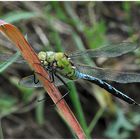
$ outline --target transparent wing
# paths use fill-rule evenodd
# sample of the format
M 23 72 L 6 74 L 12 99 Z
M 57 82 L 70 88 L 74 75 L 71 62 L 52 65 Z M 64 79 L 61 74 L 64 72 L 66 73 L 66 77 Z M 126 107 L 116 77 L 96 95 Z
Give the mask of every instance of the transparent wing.
M 5 61 L 11 57 L 13 57 L 11 56 L 15 54 L 11 54 L 0 52 L 0 62 L 1 62 Z M 25 59 L 24 61 L 22 57 L 19 57 L 18 60 L 17 59 L 15 63 L 25 63 Z
M 138 73 L 125 72 L 121 72 L 114 70 L 108 69 L 104 69 L 96 67 L 85 66 L 81 65 L 77 65 L 77 69 L 81 72 L 98 78 L 104 80 L 114 81 L 120 83 L 127 83 L 140 82 L 140 74 Z
M 110 44 L 100 48 L 94 49 L 96 50 L 91 49 L 79 52 L 75 52 L 75 53 L 69 55 L 69 57 L 73 60 L 77 58 L 78 57 L 88 56 L 91 57 L 115 57 L 125 54 L 134 50 L 138 48 L 138 45 L 134 43 L 130 42 L 121 42 L 123 43 L 115 44 Z
M 43 87 L 43 86 L 39 81 L 36 85 L 34 82 L 34 75 L 31 75 L 23 78 L 19 81 L 19 85 L 21 85 L 25 87 L 31 88 L 32 87 Z M 54 84 L 57 86 L 62 86 L 63 84 L 56 76 L 55 79 Z M 67 83 L 70 81 L 72 80 L 68 80 L 68 79 L 61 76 L 61 78 Z
M 34 75 L 31 75 L 23 78 L 19 81 L 19 85 L 30 88 L 33 87 L 43 87 L 40 82 L 36 84 L 34 82 Z

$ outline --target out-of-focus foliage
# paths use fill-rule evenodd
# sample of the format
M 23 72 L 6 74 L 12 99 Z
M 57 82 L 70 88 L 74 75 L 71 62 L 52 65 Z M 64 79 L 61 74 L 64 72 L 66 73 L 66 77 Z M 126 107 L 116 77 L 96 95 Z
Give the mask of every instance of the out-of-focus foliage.
M 10 65 L 16 61 L 20 55 L 20 52 L 18 52 L 10 58 L 0 64 L 0 73 L 10 66 Z
M 27 18 L 27 20 L 31 18 L 36 17 L 37 19 L 37 13 L 33 12 L 21 11 L 15 11 L 11 12 L 7 14 L 0 18 L 7 22 L 11 23 L 15 23 L 18 22 L 23 19 L 24 20 L 26 20 Z
M 130 131 L 132 131 L 136 128 L 135 127 L 132 123 L 128 121 L 123 112 L 121 109 L 117 109 L 117 113 L 116 111 L 117 115 L 116 117 L 117 119 L 112 123 L 111 123 L 105 133 L 106 135 L 107 136 L 111 138 L 120 138 L 118 139 L 126 138 L 130 137 Z

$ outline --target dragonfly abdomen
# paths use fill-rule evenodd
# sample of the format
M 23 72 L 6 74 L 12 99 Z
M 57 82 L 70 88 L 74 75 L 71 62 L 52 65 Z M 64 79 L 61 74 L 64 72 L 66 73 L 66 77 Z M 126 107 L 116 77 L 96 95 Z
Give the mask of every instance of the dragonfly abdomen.
M 138 103 L 133 100 L 133 99 L 128 96 L 124 94 L 120 91 L 113 87 L 109 84 L 95 77 L 85 74 L 79 72 L 78 75 L 79 78 L 83 79 L 96 84 L 102 88 L 103 88 L 113 95 L 127 102 L 127 103 L 131 104 L 140 105 Z

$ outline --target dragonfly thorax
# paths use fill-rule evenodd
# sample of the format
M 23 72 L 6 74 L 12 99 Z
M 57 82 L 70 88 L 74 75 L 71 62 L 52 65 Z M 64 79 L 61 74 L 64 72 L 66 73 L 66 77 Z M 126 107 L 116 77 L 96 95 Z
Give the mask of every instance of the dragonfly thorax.
M 49 66 L 47 67 L 52 67 L 52 69 L 54 69 L 59 73 L 64 76 L 70 79 L 74 79 L 75 68 L 73 64 L 70 60 L 68 56 L 64 53 L 60 52 L 54 52 L 48 51 L 50 52 L 45 52 L 41 51 L 38 55 L 39 58 L 41 62 L 45 67 Z

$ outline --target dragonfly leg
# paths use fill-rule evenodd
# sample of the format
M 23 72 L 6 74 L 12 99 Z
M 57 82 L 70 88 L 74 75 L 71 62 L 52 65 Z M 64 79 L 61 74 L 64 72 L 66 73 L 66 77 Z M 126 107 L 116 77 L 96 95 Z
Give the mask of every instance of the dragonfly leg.
M 44 63 L 46 62 L 43 60 L 41 60 L 41 63 L 33 63 L 41 66 L 45 69 L 45 70 L 50 71 L 54 70 L 51 68 L 50 69 L 48 65 L 50 64 L 46 65 Z M 50 67 L 52 67 L 51 64 Z M 53 64 L 52 63 L 52 65 L 53 65 Z
M 34 78 L 34 82 L 36 85 L 39 81 L 36 77 L 35 73 L 33 74 Z
M 50 82 L 53 83 L 54 81 L 54 74 L 53 74 L 55 71 L 56 70 L 52 68 L 53 64 L 52 63 L 52 67 L 51 65 L 49 69 L 48 65 L 47 68 L 45 64 L 44 65 L 44 61 L 43 59 L 41 63 L 33 63 L 36 64 L 41 65 L 43 68 L 49 72 L 49 79 L 51 80 L 48 80 L 48 79 L 44 77 L 46 79 Z M 42 74 L 35 72 L 38 74 L 42 76 L 44 76 Z
M 54 76 L 53 72 L 49 73 L 49 77 L 51 80 L 52 81 L 49 80 L 41 74 L 37 72 L 34 72 L 36 73 L 43 77 L 47 80 L 52 83 L 54 82 Z M 36 83 L 36 77 L 34 73 L 34 83 L 36 84 L 40 81 L 38 79 Z M 47 99 L 44 98 L 39 100 L 37 101 L 39 102 Z
M 69 88 L 65 82 L 59 75 L 55 74 L 54 74 L 52 71 L 51 76 L 54 83 L 54 75 L 66 86 L 68 91 L 66 91 L 68 92 L 64 94 L 61 98 L 62 99 L 60 99 L 54 104 L 49 106 L 53 107 L 57 104 L 70 93 L 70 89 Z M 44 99 L 38 100 L 38 102 L 46 100 L 45 97 Z
M 65 86 L 68 91 L 66 91 L 68 92 L 64 94 L 61 98 L 62 99 L 60 99 L 55 103 L 57 104 L 70 93 L 70 90 L 68 86 L 65 82 L 59 75 L 55 74 L 55 75 Z
M 61 98 L 62 99 L 59 99 L 56 103 L 56 105 L 63 99 L 71 92 L 69 90 L 68 92 L 64 94 Z
M 52 80 L 50 81 L 51 80 L 47 78 L 40 73 L 36 72 L 33 72 L 45 78 L 47 81 L 52 82 Z M 50 75 L 49 76 L 50 78 Z M 35 80 L 34 79 L 34 81 L 35 81 Z M 35 82 L 35 84 L 36 84 L 36 83 Z
M 52 83 L 54 83 L 54 73 L 53 72 L 49 72 L 49 76 L 51 84 Z
M 55 73 L 54 75 L 67 87 L 68 90 L 69 88 L 68 86 L 63 79 L 58 75 Z
M 64 94 L 61 98 L 62 99 L 59 99 L 55 104 L 49 105 L 52 106 L 57 105 L 60 101 L 66 97 L 70 92 L 71 91 L 66 91 L 68 92 Z M 45 101 L 47 99 L 45 98 L 41 99 L 39 99 L 38 102 Z

